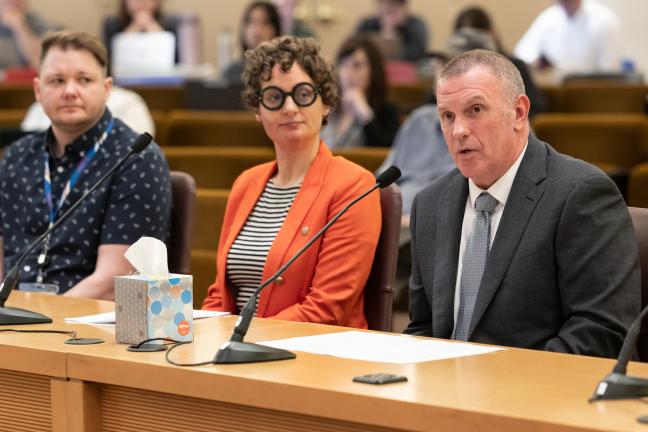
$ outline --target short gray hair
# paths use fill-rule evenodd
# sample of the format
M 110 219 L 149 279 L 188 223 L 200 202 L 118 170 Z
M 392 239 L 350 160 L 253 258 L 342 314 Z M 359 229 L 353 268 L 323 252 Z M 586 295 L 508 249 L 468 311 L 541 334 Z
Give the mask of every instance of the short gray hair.
M 446 64 L 443 68 L 438 79 L 439 82 L 445 79 L 459 76 L 465 74 L 473 68 L 479 66 L 485 66 L 498 78 L 506 96 L 512 101 L 518 96 L 525 93 L 525 86 L 519 71 L 511 61 L 503 55 L 496 52 L 480 49 L 476 49 L 464 53 L 456 57 Z

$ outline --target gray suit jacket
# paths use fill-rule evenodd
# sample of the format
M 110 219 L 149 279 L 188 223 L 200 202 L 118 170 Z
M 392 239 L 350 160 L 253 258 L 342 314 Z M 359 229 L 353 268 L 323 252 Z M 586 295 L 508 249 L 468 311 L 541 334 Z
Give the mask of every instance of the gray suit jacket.
M 547 144 L 530 136 L 528 147 L 514 181 L 489 254 L 475 306 L 469 334 L 469 341 L 510 346 L 598 356 L 613 357 L 618 354 L 629 325 L 638 314 L 640 303 L 640 281 L 637 244 L 627 208 L 616 186 L 603 172 L 584 162 L 559 154 Z M 468 181 L 456 169 L 423 190 L 416 196 L 411 214 L 412 250 L 412 275 L 410 281 L 410 323 L 405 333 L 450 339 L 454 324 L 453 309 L 461 231 L 468 190 Z

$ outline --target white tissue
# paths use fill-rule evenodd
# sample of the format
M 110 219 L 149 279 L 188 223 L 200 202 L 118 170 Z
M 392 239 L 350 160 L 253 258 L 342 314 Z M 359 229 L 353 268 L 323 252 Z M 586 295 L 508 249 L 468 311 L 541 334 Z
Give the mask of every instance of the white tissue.
M 124 255 L 134 268 L 141 274 L 153 276 L 157 276 L 168 277 L 167 249 L 165 244 L 161 241 L 155 238 L 149 237 L 142 237 L 128 248 Z

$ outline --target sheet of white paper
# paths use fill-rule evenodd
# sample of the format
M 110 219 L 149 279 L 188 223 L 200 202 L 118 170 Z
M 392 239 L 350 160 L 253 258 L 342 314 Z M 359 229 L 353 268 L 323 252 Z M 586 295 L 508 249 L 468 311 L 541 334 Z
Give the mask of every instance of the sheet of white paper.
M 351 359 L 385 363 L 406 364 L 483 354 L 501 350 L 504 348 L 481 346 L 455 342 L 421 339 L 403 335 L 388 335 L 377 333 L 353 331 L 312 336 L 300 337 L 272 341 L 258 342 L 261 344 L 293 351 L 299 351 Z
M 79 317 L 65 318 L 65 321 L 70 323 L 93 324 L 115 324 L 115 311 L 86 316 Z M 229 312 L 224 312 L 201 310 L 193 310 L 193 318 L 197 319 L 215 317 L 229 315 Z

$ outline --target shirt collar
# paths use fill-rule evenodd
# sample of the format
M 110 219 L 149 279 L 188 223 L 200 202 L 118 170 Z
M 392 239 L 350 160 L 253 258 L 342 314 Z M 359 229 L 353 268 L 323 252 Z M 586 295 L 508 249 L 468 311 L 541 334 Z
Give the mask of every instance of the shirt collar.
M 469 179 L 469 198 L 472 206 L 474 209 L 476 200 L 482 192 L 487 192 L 497 200 L 499 204 L 505 205 L 514 180 L 525 153 L 528 146 L 528 140 L 522 152 L 514 163 L 491 187 L 486 190 L 482 189 L 473 182 L 472 179 Z
M 66 151 L 69 146 L 72 152 L 77 153 L 77 154 L 89 150 L 97 142 L 112 119 L 112 114 L 107 106 L 102 116 L 97 123 L 66 146 Z M 47 130 L 45 143 L 47 151 L 51 154 L 51 150 L 56 142 L 51 126 Z

